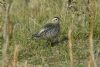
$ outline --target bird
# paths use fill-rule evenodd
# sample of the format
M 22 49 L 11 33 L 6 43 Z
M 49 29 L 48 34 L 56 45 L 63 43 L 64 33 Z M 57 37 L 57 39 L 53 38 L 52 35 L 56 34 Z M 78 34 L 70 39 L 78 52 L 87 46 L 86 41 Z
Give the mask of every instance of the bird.
M 38 39 L 43 39 L 53 43 L 53 42 L 57 41 L 58 37 L 60 33 L 60 18 L 58 17 L 54 17 L 51 21 L 51 23 L 48 23 L 43 26 L 42 27 L 38 32 L 32 35 L 32 40 L 33 38 Z

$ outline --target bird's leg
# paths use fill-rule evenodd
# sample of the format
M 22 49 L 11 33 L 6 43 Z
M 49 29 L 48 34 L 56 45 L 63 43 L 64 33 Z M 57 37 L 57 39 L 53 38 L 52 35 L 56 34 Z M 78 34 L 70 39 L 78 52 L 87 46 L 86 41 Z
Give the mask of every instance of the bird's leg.
M 59 38 L 57 37 L 52 41 L 55 43 L 59 43 Z
M 46 41 L 47 45 L 46 44 L 47 48 L 50 44 L 51 46 L 51 41 L 49 40 Z
M 54 44 L 53 45 L 53 41 L 54 40 L 51 39 L 47 40 L 46 44 L 47 42 L 47 46 L 53 46 Z
M 56 38 L 54 38 L 51 42 L 51 46 L 54 46 L 58 44 L 59 42 L 59 40 L 57 36 Z

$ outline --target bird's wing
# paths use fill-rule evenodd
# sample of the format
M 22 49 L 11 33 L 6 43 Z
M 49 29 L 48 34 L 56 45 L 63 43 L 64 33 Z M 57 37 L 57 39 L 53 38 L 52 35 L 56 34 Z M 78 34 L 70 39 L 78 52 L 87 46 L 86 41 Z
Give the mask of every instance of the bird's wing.
M 44 25 L 43 28 L 45 29 L 49 28 L 48 29 L 54 28 L 56 26 L 52 23 L 48 23 Z
M 41 34 L 45 33 L 49 31 L 55 27 L 53 23 L 49 23 L 45 25 L 44 25 L 40 31 L 39 34 Z

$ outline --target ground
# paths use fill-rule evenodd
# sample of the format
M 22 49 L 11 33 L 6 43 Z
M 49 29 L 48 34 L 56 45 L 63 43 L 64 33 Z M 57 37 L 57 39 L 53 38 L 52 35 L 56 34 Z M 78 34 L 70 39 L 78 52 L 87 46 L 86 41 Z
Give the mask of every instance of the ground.
M 37 40 L 31 39 L 32 34 L 33 34 L 39 30 L 44 24 L 49 22 L 53 17 L 57 16 L 61 18 L 61 32 L 59 38 L 60 39 L 62 39 L 64 37 L 68 37 L 68 29 L 70 25 L 71 25 L 73 29 L 72 34 L 73 40 L 73 56 L 74 60 L 73 61 L 75 66 L 73 67 L 86 67 L 87 65 L 87 59 L 89 54 L 88 49 L 88 26 L 88 19 L 87 15 L 86 6 L 84 2 L 84 0 L 77 0 L 76 6 L 74 6 L 78 9 L 76 11 L 72 8 L 73 9 L 68 9 L 66 3 L 67 3 L 66 0 L 30 0 L 30 2 L 26 2 L 23 0 L 14 0 L 14 1 L 11 8 L 10 15 L 11 21 L 12 21 L 14 26 L 12 38 L 10 42 L 11 42 L 8 49 L 9 60 L 12 61 L 15 47 L 17 45 L 19 46 L 18 50 L 19 50 L 17 59 L 18 63 L 18 67 L 21 67 L 25 65 L 25 62 L 26 60 L 29 66 L 27 67 L 65 67 L 70 65 L 69 56 L 69 51 L 68 40 L 66 40 L 63 42 L 59 43 L 52 47 L 49 43 L 48 45 L 45 40 Z M 96 63 L 98 67 L 100 66 L 100 27 L 100 1 L 98 0 L 97 1 L 96 3 L 97 7 L 97 13 L 95 22 L 95 26 L 94 30 L 93 39 L 94 52 L 96 60 Z M 3 40 L 2 33 L 0 30 L 0 67 L 2 64 L 2 52 Z M 0 28 L 3 24 L 3 20 L 1 17 L 3 16 L 0 16 L 0 23 L 1 25 Z M 73 17 L 74 15 L 74 19 Z M 26 5 L 27 4 L 29 5 Z M 72 12 L 73 11 L 75 12 Z

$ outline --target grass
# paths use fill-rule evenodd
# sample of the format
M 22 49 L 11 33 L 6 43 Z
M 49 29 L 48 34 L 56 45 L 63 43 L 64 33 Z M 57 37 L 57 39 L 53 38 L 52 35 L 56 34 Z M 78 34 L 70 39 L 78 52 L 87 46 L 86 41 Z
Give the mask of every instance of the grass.
M 66 6 L 67 1 L 65 0 L 30 0 L 30 2 L 29 3 L 24 1 L 25 0 L 14 0 L 10 11 L 10 16 L 12 23 L 13 21 L 14 28 L 12 38 L 10 42 L 12 43 L 9 45 L 7 54 L 8 54 L 10 62 L 11 61 L 13 61 L 14 57 L 13 59 L 15 47 L 17 44 L 19 47 L 18 55 L 17 59 L 18 63 L 18 67 L 23 67 L 21 66 L 30 67 L 43 67 L 47 66 L 54 67 L 65 67 L 70 66 L 70 62 L 69 49 L 67 40 L 64 42 L 58 44 L 53 47 L 52 47 L 45 42 L 44 40 L 38 41 L 33 40 L 31 39 L 31 35 L 35 33 L 37 31 L 46 23 L 50 21 L 53 17 L 58 16 L 61 18 L 61 30 L 60 39 L 68 35 L 68 29 L 71 24 L 72 20 L 71 21 L 72 17 L 71 15 L 72 13 L 75 15 L 73 21 L 74 21 L 72 27 L 73 25 L 73 34 L 72 32 L 73 38 L 73 42 L 72 46 L 73 52 L 73 61 L 74 67 L 86 67 L 87 65 L 87 59 L 89 54 L 88 49 L 88 30 L 89 32 L 88 26 L 89 28 L 87 13 L 85 7 L 86 9 L 86 6 L 84 2 L 84 0 L 77 0 L 76 7 L 78 10 L 79 11 L 74 11 L 74 9 L 73 8 L 69 9 Z M 94 50 L 97 63 L 97 66 L 99 67 L 100 65 L 100 60 L 99 62 L 100 56 L 100 54 L 97 52 L 100 52 L 100 18 L 100 13 L 99 15 L 100 9 L 100 2 L 99 0 L 96 2 L 97 6 L 97 13 L 95 25 L 94 34 L 93 33 L 94 39 L 93 41 L 94 45 Z M 2 32 L 0 32 L 0 66 L 2 63 L 1 64 L 2 59 L 2 53 L 1 53 L 3 41 Z M 3 22 L 2 13 L 4 12 L 1 12 L 0 15 L 0 28 L 3 24 Z M 96 56 L 97 53 L 98 56 Z M 74 12 L 72 12 L 73 10 Z M 27 4 L 29 5 L 26 5 Z

